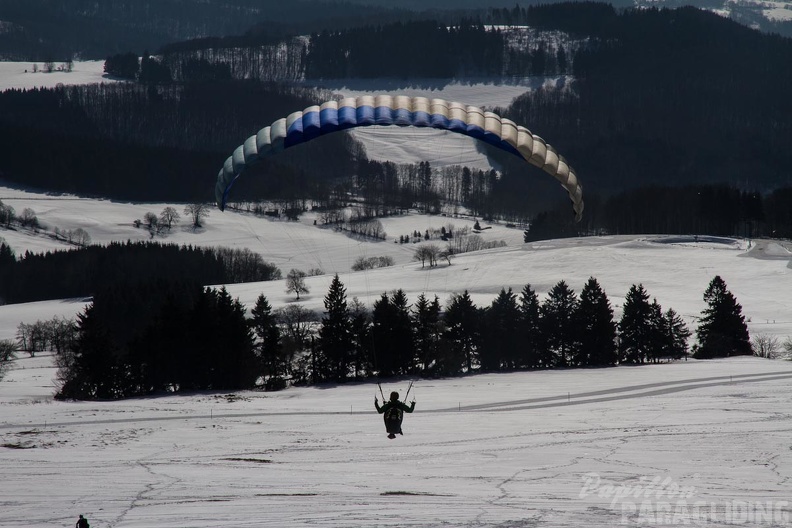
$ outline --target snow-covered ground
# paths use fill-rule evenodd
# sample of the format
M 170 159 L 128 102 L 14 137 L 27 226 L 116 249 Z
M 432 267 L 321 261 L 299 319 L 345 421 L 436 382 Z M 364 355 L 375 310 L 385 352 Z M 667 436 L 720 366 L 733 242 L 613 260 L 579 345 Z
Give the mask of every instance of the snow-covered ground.
M 792 335 L 792 243 L 766 240 L 751 241 L 710 237 L 660 236 L 602 236 L 523 243 L 523 230 L 481 221 L 484 241 L 505 241 L 505 247 L 458 255 L 434 268 L 424 267 L 412 260 L 416 245 L 395 243 L 399 236 L 452 226 L 454 231 L 473 227 L 474 220 L 467 217 L 432 216 L 415 214 L 381 219 L 388 240 L 372 241 L 313 225 L 314 215 L 308 213 L 298 222 L 260 218 L 241 212 L 212 210 L 202 230 L 193 231 L 184 217 L 169 235 L 156 240 L 170 243 L 247 248 L 260 253 L 266 261 L 275 263 L 285 275 L 292 268 L 303 270 L 320 269 L 325 274 L 305 279 L 311 293 L 301 297 L 302 306 L 320 312 L 333 274 L 338 273 L 349 294 L 370 305 L 383 293 L 402 288 L 412 302 L 423 292 L 431 299 L 436 294 L 444 304 L 451 295 L 467 289 L 478 306 L 488 305 L 501 288 L 511 288 L 517 293 L 528 283 L 542 296 L 563 279 L 578 293 L 588 278 L 594 276 L 608 295 L 619 317 L 622 301 L 631 285 L 641 283 L 665 309 L 672 308 L 683 316 L 692 329 L 705 305 L 702 295 L 711 279 L 719 274 L 742 305 L 751 333 L 777 337 L 781 342 Z M 147 229 L 134 227 L 133 220 L 142 218 L 146 212 L 160 213 L 168 204 L 141 204 L 48 195 L 0 187 L 0 199 L 19 213 L 29 206 L 50 230 L 37 234 L 0 228 L 0 234 L 18 255 L 25 252 L 69 248 L 51 237 L 55 227 L 64 230 L 85 229 L 94 243 L 150 239 Z M 48 319 L 56 315 L 72 317 L 84 308 L 83 300 L 52 301 L 0 307 L 0 340 L 13 338 L 19 323 Z M 229 291 L 250 309 L 262 292 L 276 308 L 295 301 L 294 296 L 286 293 L 284 281 L 228 285 Z M 352 273 L 352 264 L 360 257 L 390 256 L 396 264 L 391 267 Z M 171 204 L 181 213 L 184 204 Z M 428 243 L 444 244 L 435 239 Z
M 486 375 L 444 380 L 418 380 L 413 391 L 419 406 L 405 421 L 405 436 L 389 441 L 372 406 L 373 384 L 292 388 L 279 393 L 206 393 L 111 402 L 54 402 L 51 397 L 56 385 L 51 356 L 17 359 L 0 385 L 1 526 L 33 528 L 71 524 L 81 512 L 98 527 L 319 526 L 524 526 L 577 527 L 695 525 L 789 526 L 792 479 L 790 362 L 745 358 L 636 367 Z M 408 252 L 391 268 L 354 273 L 339 269 L 349 293 L 370 301 L 382 292 L 404 287 L 413 300 L 420 291 L 441 296 L 469 288 L 478 304 L 487 302 L 505 285 L 517 289 L 529 281 L 541 294 L 562 278 L 578 290 L 589 276 L 597 277 L 617 307 L 630 284 L 640 282 L 665 306 L 681 312 L 691 324 L 704 305 L 701 295 L 711 277 L 720 273 L 743 306 L 752 333 L 792 336 L 789 249 L 779 242 L 684 237 L 602 237 L 521 244 L 521 231 L 498 226 L 482 233 L 507 239 L 508 247 L 465 255 L 431 270 L 408 261 L 410 248 L 391 242 L 357 242 L 306 223 L 260 221 L 235 212 L 212 212 L 205 233 L 178 233 L 196 244 L 238 239 L 265 254 L 308 254 L 306 247 L 319 247 L 323 259 L 335 254 L 379 256 L 388 248 Z M 77 219 L 91 218 L 104 228 L 91 234 L 97 240 L 123 239 L 138 231 L 128 224 L 132 212 L 159 211 L 165 204 L 130 204 L 40 196 L 3 190 L 39 206 L 42 218 L 74 229 Z M 81 311 L 82 299 L 0 307 L 0 338 L 13 338 L 17 323 Z M 259 293 L 265 293 L 275 307 L 294 301 L 281 282 L 228 286 L 248 307 Z M 412 215 L 384 221 L 392 235 L 463 220 Z M 308 278 L 311 293 L 300 302 L 319 310 L 330 276 Z M 406 382 L 388 382 L 383 389 L 405 391 Z
M 18 528 L 69 526 L 83 513 L 95 528 L 316 526 L 337 527 L 410 526 L 497 527 L 725 526 L 789 526 L 792 484 L 791 363 L 753 358 L 687 362 L 650 366 L 487 375 L 445 380 L 417 380 L 413 389 L 417 411 L 405 417 L 404 435 L 388 441 L 372 401 L 377 385 L 369 383 L 289 389 L 279 393 L 205 393 L 114 402 L 58 402 L 51 400 L 53 374 L 50 356 L 19 359 L 0 386 L 1 527 Z M 387 382 L 384 391 L 405 390 L 407 382 Z
M 60 71 L 56 68 L 62 68 L 63 63 L 55 63 L 56 70 L 49 73 L 43 71 L 44 64 L 40 62 L 24 62 L 0 61 L 0 91 L 11 89 L 28 89 L 40 87 L 51 88 L 59 84 L 70 85 L 88 84 L 103 82 L 113 82 L 114 78 L 107 76 L 104 72 L 104 61 L 74 61 L 72 72 Z M 34 73 L 34 64 L 39 70 Z

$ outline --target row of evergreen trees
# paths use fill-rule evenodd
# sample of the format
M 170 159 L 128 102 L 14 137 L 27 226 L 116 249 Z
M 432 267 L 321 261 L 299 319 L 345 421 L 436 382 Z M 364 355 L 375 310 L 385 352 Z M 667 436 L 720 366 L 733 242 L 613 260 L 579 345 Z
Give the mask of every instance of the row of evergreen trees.
M 201 284 L 213 284 L 246 282 L 281 279 L 281 271 L 273 264 L 264 261 L 261 255 L 248 249 L 206 248 L 149 242 L 112 242 L 106 246 L 94 246 L 66 251 L 49 251 L 45 253 L 26 252 L 18 258 L 4 241 L 0 240 L 0 305 L 63 298 L 87 297 L 116 283 L 127 281 L 144 281 L 156 276 L 165 280 L 183 279 L 195 281 Z
M 742 190 L 735 186 L 725 184 L 677 186 L 676 187 L 651 185 L 622 191 L 603 199 L 594 192 L 586 196 L 586 208 L 582 225 L 574 224 L 572 220 L 571 207 L 564 203 L 554 210 L 542 212 L 532 216 L 529 229 L 525 232 L 525 241 L 564 237 L 590 233 L 631 234 L 693 234 L 723 236 L 792 238 L 792 187 L 782 187 L 766 193 Z
M 616 323 L 609 300 L 596 279 L 590 277 L 578 296 L 563 280 L 556 284 L 542 303 L 529 284 L 517 296 L 512 290 L 502 290 L 488 307 L 477 307 L 467 291 L 453 295 L 443 309 L 437 297 L 431 300 L 422 294 L 411 307 L 402 289 L 382 296 L 374 304 L 370 315 L 355 300 L 349 307 L 344 287 L 336 275 L 325 298 L 325 315 L 322 319 L 317 341 L 310 346 L 312 381 L 338 381 L 377 373 L 384 376 L 401 375 L 443 376 L 522 369 L 611 366 L 618 364 L 635 364 L 682 358 L 688 354 L 687 341 L 691 334 L 681 317 L 672 308 L 664 312 L 656 300 L 651 301 L 643 285 L 632 285 L 626 296 L 621 319 Z M 748 333 L 740 307 L 720 277 L 715 277 L 703 295 L 708 307 L 702 315 L 694 355 L 703 358 L 751 353 Z M 275 378 L 289 372 L 289 355 L 283 357 L 273 337 L 279 328 L 264 297 L 259 297 L 253 319 L 261 346 L 260 355 L 277 368 L 266 373 Z
M 686 357 L 691 333 L 674 309 L 663 310 L 641 285 L 633 285 L 626 296 L 621 318 L 618 322 L 605 292 L 594 278 L 589 278 L 578 297 L 563 280 L 556 284 L 542 303 L 529 284 L 518 294 L 503 289 L 488 307 L 477 307 L 468 292 L 453 295 L 443 308 L 436 295 L 433 300 L 422 294 L 412 306 L 403 290 L 382 294 L 370 311 L 356 299 L 349 301 L 343 284 L 336 274 L 324 299 L 325 312 L 321 319 L 296 303 L 275 311 L 262 294 L 246 319 L 245 308 L 224 289 L 215 290 L 184 281 L 157 280 L 138 283 L 121 281 L 95 295 L 92 303 L 78 319 L 77 336 L 70 348 L 59 355 L 61 398 L 121 398 L 155 393 L 205 389 L 221 390 L 254 388 L 279 389 L 288 385 L 406 375 L 434 377 L 526 369 L 612 366 L 618 364 L 637 364 Z M 718 275 L 710 283 L 704 295 L 707 306 L 700 319 L 694 355 L 700 359 L 752 353 L 741 308 Z
M 153 280 L 141 283 L 120 282 L 96 294 L 91 305 L 79 316 L 77 337 L 72 348 L 58 356 L 60 387 L 57 397 L 80 399 L 118 399 L 154 393 L 206 389 L 232 389 L 253 387 L 257 377 L 257 361 L 243 306 L 224 290 L 205 289 L 193 282 L 160 280 Z

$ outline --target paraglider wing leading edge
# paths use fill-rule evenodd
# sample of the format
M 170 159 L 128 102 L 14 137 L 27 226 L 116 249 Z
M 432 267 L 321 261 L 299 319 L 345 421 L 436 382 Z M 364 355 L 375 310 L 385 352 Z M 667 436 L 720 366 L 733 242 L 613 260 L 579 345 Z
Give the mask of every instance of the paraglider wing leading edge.
M 554 177 L 567 191 L 571 200 L 576 220 L 581 220 L 583 209 L 582 188 L 575 172 L 561 155 L 540 137 L 531 133 L 528 129 L 496 114 L 456 102 L 420 97 L 381 95 L 366 95 L 353 98 L 327 101 L 320 106 L 311 106 L 274 122 L 251 136 L 228 157 L 218 175 L 215 191 L 217 206 L 224 211 L 230 189 L 243 171 L 263 158 L 322 135 L 351 128 L 371 125 L 429 127 L 460 133 L 487 142 L 524 160 Z

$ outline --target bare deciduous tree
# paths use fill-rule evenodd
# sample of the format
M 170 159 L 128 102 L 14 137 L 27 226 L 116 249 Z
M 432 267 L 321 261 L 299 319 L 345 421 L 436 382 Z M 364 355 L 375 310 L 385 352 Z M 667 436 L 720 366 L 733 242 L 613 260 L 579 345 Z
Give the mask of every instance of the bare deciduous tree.
M 414 256 L 414 260 L 421 261 L 423 268 L 428 260 L 429 267 L 433 267 L 437 265 L 437 260 L 441 253 L 440 247 L 434 244 L 426 244 L 418 247 L 415 252 Z
M 0 225 L 7 227 L 5 228 L 9 228 L 11 224 L 16 218 L 14 208 L 11 206 L 3 204 L 0 200 Z
M 776 337 L 764 334 L 753 335 L 752 342 L 752 347 L 754 356 L 770 359 L 775 359 L 779 357 L 781 349 L 777 338 Z
M 305 281 L 306 273 L 300 270 L 295 269 L 291 269 L 287 275 L 286 282 L 287 287 L 286 292 L 289 293 L 296 293 L 297 299 L 299 301 L 301 293 L 309 293 L 309 288 L 306 286 Z
M 792 337 L 787 337 L 784 342 L 782 346 L 783 346 L 785 358 L 788 359 L 792 360 Z
M 19 218 L 19 223 L 24 227 L 28 227 L 34 229 L 38 229 L 40 226 L 38 219 L 35 212 L 30 208 L 25 208 Z
M 83 247 L 87 247 L 91 242 L 91 238 L 89 234 L 85 230 L 81 228 L 77 228 L 71 232 L 71 241 L 78 246 Z
M 181 218 L 178 212 L 172 206 L 168 206 L 163 209 L 160 215 L 159 219 L 160 223 L 166 226 L 169 231 L 172 228 L 173 224 L 178 222 Z
M 153 213 L 151 212 L 147 212 L 144 216 L 144 221 L 149 228 L 149 229 L 154 228 L 158 225 L 159 221 L 158 217 Z
M 188 204 L 185 208 L 184 213 L 192 218 L 192 224 L 193 228 L 198 228 L 202 227 L 202 222 L 209 214 L 209 206 L 204 203 L 194 203 L 192 204 Z

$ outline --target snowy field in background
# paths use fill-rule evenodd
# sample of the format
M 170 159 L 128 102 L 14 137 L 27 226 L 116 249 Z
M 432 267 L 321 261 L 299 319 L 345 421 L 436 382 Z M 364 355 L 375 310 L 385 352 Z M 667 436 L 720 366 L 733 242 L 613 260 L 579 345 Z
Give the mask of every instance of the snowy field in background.
M 529 91 L 535 90 L 543 86 L 559 86 L 569 82 L 569 76 L 525 78 L 495 82 L 489 79 L 476 78 L 463 82 L 450 82 L 445 79 L 422 79 L 418 81 L 391 79 L 349 79 L 327 80 L 304 84 L 324 88 L 346 97 L 353 97 L 383 93 L 416 97 L 439 98 L 489 109 L 504 108 L 511 104 L 513 99 Z M 491 169 L 492 165 L 485 154 L 477 149 L 479 142 L 472 138 L 451 132 L 429 129 L 392 127 L 368 127 L 350 130 L 351 134 L 364 145 L 370 159 L 403 163 L 416 163 L 428 160 L 436 167 L 459 165 L 485 170 Z M 530 129 L 531 123 L 518 123 Z M 532 130 L 536 134 L 541 135 L 541 131 Z M 551 143 L 553 138 L 544 138 Z
M 352 527 L 394 526 L 500 527 L 727 526 L 789 526 L 792 485 L 792 390 L 792 363 L 754 358 L 686 362 L 649 366 L 486 375 L 440 380 L 419 380 L 415 382 L 416 412 L 405 417 L 404 435 L 388 441 L 380 418 L 373 409 L 374 383 L 295 388 L 279 392 L 204 393 L 113 402 L 56 402 L 51 399 L 54 372 L 50 356 L 19 359 L 0 386 L 1 527 L 12 528 L 69 527 L 84 513 L 94 528 L 172 528 L 295 526 Z M 382 388 L 404 392 L 408 383 L 390 381 Z
M 70 85 L 90 84 L 104 82 L 114 82 L 114 78 L 104 75 L 104 61 L 74 61 L 72 72 L 60 71 L 56 70 L 50 73 L 43 72 L 43 62 L 18 62 L 0 61 L 0 91 L 11 89 L 52 88 L 59 84 Z M 38 66 L 39 71 L 34 73 L 33 68 L 34 64 Z M 55 62 L 55 68 L 61 67 L 63 63 Z
M 780 241 L 749 241 L 730 238 L 632 235 L 576 238 L 524 243 L 522 229 L 483 222 L 481 236 L 486 242 L 505 241 L 506 247 L 458 255 L 432 269 L 412 260 L 416 245 L 394 243 L 399 236 L 452 226 L 455 231 L 473 227 L 474 219 L 413 214 L 381 219 L 388 240 L 372 241 L 313 225 L 314 214 L 307 214 L 298 222 L 260 218 L 244 213 L 212 209 L 203 229 L 193 232 L 185 218 L 169 235 L 155 239 L 164 243 L 248 248 L 279 267 L 285 276 L 290 269 L 321 269 L 325 274 L 305 279 L 311 293 L 301 296 L 300 304 L 320 313 L 333 274 L 338 273 L 350 299 L 355 296 L 370 306 L 384 293 L 403 288 L 412 303 L 423 292 L 431 299 L 436 294 L 444 305 L 452 293 L 468 290 L 478 306 L 488 305 L 501 288 L 511 288 L 517 293 L 529 283 L 542 298 L 561 279 L 579 293 L 587 279 L 595 276 L 609 297 L 618 317 L 623 299 L 632 284 L 642 283 L 652 298 L 656 298 L 664 310 L 671 308 L 682 315 L 692 330 L 705 305 L 702 294 L 713 277 L 719 274 L 742 305 L 751 333 L 777 337 L 781 342 L 792 335 L 792 243 Z M 0 234 L 19 256 L 25 252 L 69 248 L 50 236 L 55 229 L 85 229 L 96 244 L 130 240 L 149 240 L 149 232 L 132 224 L 150 211 L 158 215 L 168 203 L 141 204 L 48 195 L 0 187 L 0 199 L 18 212 L 29 206 L 50 230 L 34 236 L 29 232 L 0 229 Z M 83 309 L 82 299 L 0 306 L 0 339 L 14 338 L 19 322 L 31 323 L 58 315 L 72 317 Z M 285 280 L 268 282 L 228 285 L 228 290 L 250 309 L 262 292 L 276 308 L 296 301 L 294 295 L 285 293 Z M 395 266 L 361 272 L 350 271 L 358 257 L 390 256 Z M 170 204 L 182 213 L 184 204 Z

